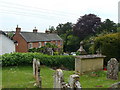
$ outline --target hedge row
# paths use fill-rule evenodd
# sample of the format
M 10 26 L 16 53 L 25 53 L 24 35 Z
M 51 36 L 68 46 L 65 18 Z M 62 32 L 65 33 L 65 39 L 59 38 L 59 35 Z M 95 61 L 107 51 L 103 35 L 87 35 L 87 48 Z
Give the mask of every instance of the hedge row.
M 32 65 L 33 59 L 34 58 L 39 59 L 41 64 L 45 65 L 49 67 L 57 67 L 57 68 L 61 67 L 61 66 L 66 68 L 70 70 L 73 70 L 75 65 L 74 66 L 75 62 L 75 58 L 72 56 L 62 56 L 58 55 L 54 56 L 46 55 L 39 53 L 12 53 L 10 54 L 6 54 L 2 55 L 2 59 L 1 57 L 2 62 L 2 66 L 15 66 L 28 65 Z
M 105 61 L 106 64 L 109 59 L 110 61 L 110 58 L 114 58 L 118 59 L 119 62 L 120 60 L 120 33 L 115 33 L 113 34 L 109 34 L 104 36 L 98 37 L 95 39 L 94 50 L 95 52 L 99 47 L 101 50 L 102 54 L 107 56 L 106 60 Z

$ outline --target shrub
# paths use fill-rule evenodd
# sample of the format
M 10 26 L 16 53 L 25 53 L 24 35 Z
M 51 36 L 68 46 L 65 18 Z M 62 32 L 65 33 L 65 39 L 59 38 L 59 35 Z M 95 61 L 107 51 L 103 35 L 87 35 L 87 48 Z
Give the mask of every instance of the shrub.
M 110 61 L 110 58 L 117 58 L 115 59 L 120 60 L 120 33 L 116 33 L 114 34 L 110 34 L 99 37 L 98 36 L 95 40 L 94 49 L 95 52 L 97 49 L 100 49 L 102 54 L 107 56 L 108 57 L 104 60 L 107 60 L 105 62 L 106 64 L 109 59 Z
M 54 55 L 56 56 L 47 55 L 39 53 L 12 53 L 10 54 L 6 54 L 2 55 L 2 66 L 13 66 L 28 65 L 32 65 L 32 62 L 33 58 L 39 59 L 41 64 L 51 67 L 55 67 L 60 68 L 62 66 L 70 70 L 73 70 L 75 65 L 74 66 L 75 62 L 75 58 L 72 56 L 66 56 Z

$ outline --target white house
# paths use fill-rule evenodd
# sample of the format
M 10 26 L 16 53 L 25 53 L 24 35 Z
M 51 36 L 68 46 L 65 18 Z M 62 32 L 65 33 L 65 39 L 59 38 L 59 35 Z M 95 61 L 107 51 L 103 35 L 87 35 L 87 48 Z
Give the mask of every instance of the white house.
M 16 52 L 15 51 L 15 42 L 8 37 L 3 31 L 0 31 L 0 55 L 2 55 L 6 53 Z

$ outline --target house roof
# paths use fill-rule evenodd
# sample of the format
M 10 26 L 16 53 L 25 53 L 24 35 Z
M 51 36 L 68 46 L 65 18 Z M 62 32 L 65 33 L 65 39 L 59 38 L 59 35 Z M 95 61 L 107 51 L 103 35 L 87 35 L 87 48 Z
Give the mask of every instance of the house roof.
M 44 33 L 40 33 L 36 32 L 38 33 L 30 32 L 22 32 L 20 33 L 24 39 L 28 42 L 32 42 L 45 41 L 50 41 L 59 40 L 63 40 L 56 34 L 50 34 Z
M 0 30 L 0 34 L 7 35 L 1 30 Z
M 6 34 L 4 34 L 6 33 L 1 30 L 0 31 L 0 35 L 1 34 L 5 36 L 11 40 L 15 43 L 17 43 L 17 41 L 12 39 Z

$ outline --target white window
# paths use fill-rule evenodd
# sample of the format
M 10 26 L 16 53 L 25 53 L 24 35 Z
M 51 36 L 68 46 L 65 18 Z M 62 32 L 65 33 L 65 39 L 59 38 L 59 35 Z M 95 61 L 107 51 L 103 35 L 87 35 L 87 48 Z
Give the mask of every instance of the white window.
M 63 44 L 63 42 L 61 40 L 60 43 L 61 47 Z
M 29 43 L 29 48 L 30 50 L 33 46 L 33 44 L 31 43 Z
M 39 42 L 39 48 L 41 48 L 42 44 L 43 43 Z
M 58 46 L 58 41 L 56 41 L 56 46 Z
M 47 42 L 44 42 L 44 46 L 45 46 Z

